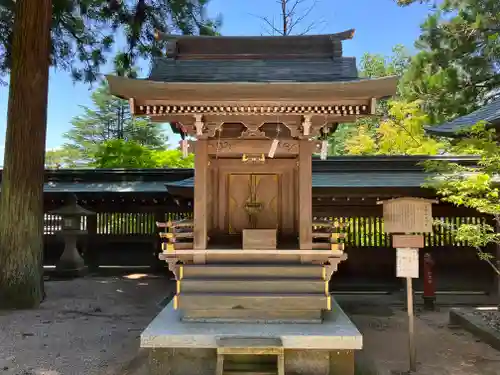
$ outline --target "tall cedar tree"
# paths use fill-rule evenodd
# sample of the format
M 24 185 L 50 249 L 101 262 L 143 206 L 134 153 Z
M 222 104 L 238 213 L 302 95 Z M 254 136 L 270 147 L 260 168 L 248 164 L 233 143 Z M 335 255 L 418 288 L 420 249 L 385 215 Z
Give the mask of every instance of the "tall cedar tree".
M 42 297 L 42 271 L 41 262 L 43 246 L 43 187 L 48 91 L 50 40 L 50 29 L 52 0 L 17 0 L 16 5 L 16 18 L 13 30 L 11 59 L 14 63 L 10 73 L 10 85 L 8 107 L 4 165 L 1 188 L 0 207 L 0 307 L 27 308 L 38 304 Z
M 415 56 L 402 83 L 404 97 L 411 101 L 416 100 L 423 100 L 424 110 L 429 116 L 431 123 L 441 123 L 452 118 L 469 113 L 481 106 L 490 96 L 500 93 L 500 0 L 443 0 L 421 27 L 422 31 L 416 45 L 419 51 Z M 433 3 L 433 1 L 399 0 L 400 5 L 422 2 Z
M 133 66 L 138 58 L 156 56 L 161 53 L 161 46 L 154 39 L 155 30 L 185 33 L 213 33 L 215 23 L 205 19 L 204 9 L 208 0 L 128 0 L 0 0 L 0 73 L 10 72 L 10 86 L 3 176 L 1 187 L 0 210 L 0 307 L 27 308 L 38 306 L 43 296 L 42 265 L 43 235 L 43 193 L 49 65 L 71 70 L 75 79 L 91 82 L 99 77 L 99 68 L 105 61 L 105 54 L 113 44 L 117 29 L 123 30 L 127 38 L 127 47 L 117 55 L 115 62 L 118 73 L 124 75 L 133 75 Z
M 69 141 L 63 147 L 61 151 L 66 151 L 66 155 L 73 151 L 73 155 L 77 157 L 78 162 L 91 162 L 99 145 L 108 140 L 123 139 L 136 142 L 140 145 L 147 146 L 152 149 L 163 149 L 167 147 L 167 138 L 160 123 L 153 122 L 148 118 L 137 118 L 131 115 L 128 102 L 111 95 L 107 85 L 103 84 L 91 94 L 91 98 L 93 103 L 92 107 L 81 106 L 83 113 L 74 117 L 71 121 L 72 127 L 63 137 Z

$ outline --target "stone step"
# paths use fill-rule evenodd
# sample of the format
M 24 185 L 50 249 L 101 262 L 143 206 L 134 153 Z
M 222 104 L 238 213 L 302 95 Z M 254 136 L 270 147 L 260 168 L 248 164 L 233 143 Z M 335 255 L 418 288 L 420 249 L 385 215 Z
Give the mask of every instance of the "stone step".
M 277 365 L 275 363 L 273 367 L 273 365 L 257 363 L 232 363 L 225 360 L 223 375 L 278 375 Z
M 326 282 L 320 279 L 296 279 L 298 278 L 277 279 L 197 279 L 185 278 L 178 282 L 178 292 L 183 293 L 268 293 L 285 294 L 289 293 L 293 294 L 302 293 L 315 293 L 319 294 L 328 292 L 328 286 Z
M 249 370 L 245 371 L 239 370 L 224 370 L 223 375 L 276 375 L 278 374 L 277 370 Z
M 315 310 L 255 310 L 244 309 L 208 310 L 196 310 L 182 309 L 182 321 L 196 322 L 231 323 L 313 323 L 320 324 L 322 321 L 322 310 L 319 308 Z
M 312 278 L 323 279 L 324 275 L 324 270 L 322 265 L 300 264 L 193 264 L 191 265 L 182 265 L 182 271 L 183 279 L 188 278 L 198 278 L 202 279 L 209 278 L 259 278 L 268 279 L 272 278 L 303 279 L 310 279 Z
M 329 310 L 331 307 L 331 300 L 329 295 L 321 294 L 282 294 L 248 293 L 181 293 L 175 296 L 177 308 L 188 310 L 224 310 L 228 309 L 255 310 L 267 310 L 271 309 L 282 310 L 316 310 L 320 309 Z

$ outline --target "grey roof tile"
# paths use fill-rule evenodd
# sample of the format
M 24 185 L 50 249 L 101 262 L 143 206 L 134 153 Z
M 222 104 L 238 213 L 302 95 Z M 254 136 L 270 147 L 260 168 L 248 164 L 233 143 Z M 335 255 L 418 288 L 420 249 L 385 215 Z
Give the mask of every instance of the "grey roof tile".
M 426 182 L 428 174 L 418 171 L 413 172 L 364 172 L 321 173 L 313 173 L 312 180 L 312 187 L 319 188 L 323 187 L 334 188 L 381 187 L 419 187 Z
M 275 60 L 175 60 L 162 57 L 154 60 L 149 80 L 163 82 L 266 82 L 281 81 L 304 82 L 332 82 L 358 79 L 358 75 L 355 58 L 345 57 L 333 59 L 328 58 Z
M 51 182 L 44 184 L 44 192 L 49 193 L 62 193 L 66 192 L 71 193 L 84 193 L 107 192 L 117 193 L 138 192 L 167 192 L 167 190 L 164 182 L 160 181 L 129 181 L 127 182 L 82 182 L 78 183 L 70 182 Z
M 459 117 L 449 122 L 436 126 L 427 128 L 427 133 L 438 135 L 453 135 L 471 128 L 480 121 L 485 121 L 491 124 L 495 124 L 500 122 L 500 97 L 475 111 L 467 115 Z
M 312 184 L 313 188 L 347 188 L 370 187 L 419 187 L 426 182 L 428 174 L 418 171 L 413 172 L 351 172 L 329 173 L 313 173 L 312 180 Z M 193 188 L 194 180 L 193 178 L 183 180 L 164 184 L 165 186 L 188 188 Z

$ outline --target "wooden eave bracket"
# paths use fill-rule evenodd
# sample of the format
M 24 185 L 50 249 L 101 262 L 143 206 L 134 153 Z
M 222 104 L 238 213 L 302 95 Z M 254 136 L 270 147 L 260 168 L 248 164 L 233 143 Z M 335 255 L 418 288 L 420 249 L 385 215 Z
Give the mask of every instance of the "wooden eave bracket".
M 376 98 L 371 98 L 370 101 L 369 109 L 369 113 L 372 115 L 374 115 L 376 114 L 377 100 Z
M 306 137 L 310 136 L 312 125 L 312 115 L 307 115 L 304 115 L 302 121 L 302 131 L 304 136 Z
M 130 112 L 133 117 L 136 113 L 135 109 L 136 107 L 135 102 L 135 98 L 130 98 L 129 101 Z
M 193 115 L 195 120 L 194 125 L 196 131 L 196 135 L 197 137 L 201 137 L 203 136 L 203 132 L 205 127 L 205 123 L 202 114 L 195 114 Z

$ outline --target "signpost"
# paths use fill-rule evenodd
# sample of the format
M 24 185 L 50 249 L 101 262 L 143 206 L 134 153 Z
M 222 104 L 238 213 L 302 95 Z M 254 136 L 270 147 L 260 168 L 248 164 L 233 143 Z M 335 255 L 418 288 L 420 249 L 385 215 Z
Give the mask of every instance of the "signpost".
M 407 304 L 407 308 L 409 324 L 409 349 L 410 371 L 416 371 L 416 346 L 414 342 L 414 313 L 413 308 L 414 304 L 413 299 L 413 295 L 412 278 L 418 278 L 419 274 L 419 261 L 418 248 L 396 248 L 396 262 L 397 266 L 396 269 L 397 277 L 406 278 Z
M 384 226 L 384 232 L 393 234 L 392 243 L 396 250 L 396 276 L 406 280 L 409 344 L 409 362 L 410 372 L 416 372 L 416 347 L 414 337 L 414 308 L 412 278 L 419 278 L 419 248 L 424 248 L 424 239 L 422 234 L 414 234 L 417 233 L 427 233 L 432 232 L 432 204 L 437 201 L 425 199 L 409 197 L 403 197 L 380 202 L 383 206 Z

